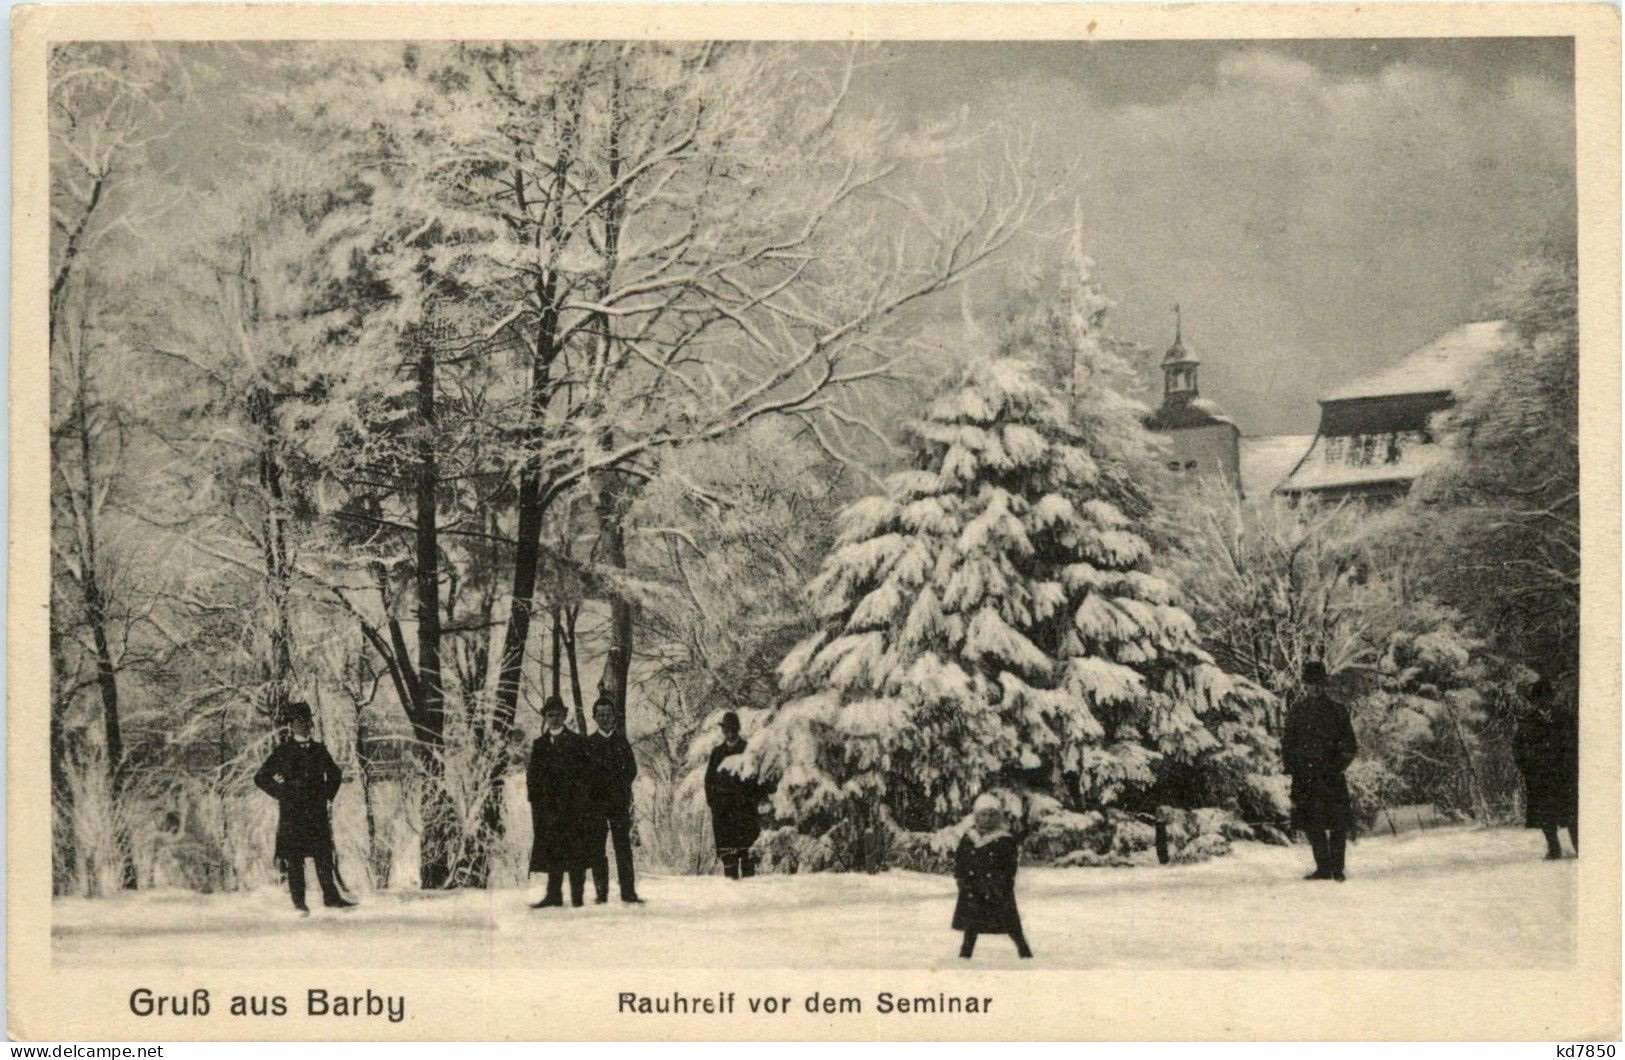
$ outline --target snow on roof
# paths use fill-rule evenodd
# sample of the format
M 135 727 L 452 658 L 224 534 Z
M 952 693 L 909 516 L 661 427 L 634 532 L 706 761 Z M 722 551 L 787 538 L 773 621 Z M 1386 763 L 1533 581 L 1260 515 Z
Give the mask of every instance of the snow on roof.
M 1322 402 L 1365 397 L 1377 397 L 1453 390 L 1475 370 L 1491 352 L 1503 345 L 1509 336 L 1504 321 L 1472 322 L 1458 327 L 1407 354 L 1383 371 L 1339 388 L 1322 398 Z
M 1189 403 L 1189 407 L 1194 411 L 1207 415 L 1212 421 L 1220 423 L 1233 423 L 1234 421 L 1222 412 L 1217 404 L 1209 400 L 1201 398 L 1194 398 Z
M 1400 442 L 1397 459 L 1389 462 L 1386 451 L 1386 440 L 1380 437 L 1374 440 L 1368 463 L 1356 463 L 1351 459 L 1353 448 L 1346 437 L 1322 436 L 1315 437 L 1313 445 L 1301 463 L 1278 488 L 1286 492 L 1327 490 L 1389 482 L 1409 482 L 1434 467 L 1447 453 L 1446 447 L 1438 443 L 1410 439 Z
M 1281 483 L 1310 448 L 1315 439 L 1315 435 L 1275 435 L 1270 436 L 1242 437 L 1239 441 L 1239 461 L 1242 493 L 1247 497 L 1265 497 Z
M 1235 426 L 1234 421 L 1222 413 L 1216 404 L 1204 398 L 1166 400 L 1145 418 L 1144 423 L 1148 428 L 1159 431 L 1185 429 L 1209 426 L 1217 424 Z

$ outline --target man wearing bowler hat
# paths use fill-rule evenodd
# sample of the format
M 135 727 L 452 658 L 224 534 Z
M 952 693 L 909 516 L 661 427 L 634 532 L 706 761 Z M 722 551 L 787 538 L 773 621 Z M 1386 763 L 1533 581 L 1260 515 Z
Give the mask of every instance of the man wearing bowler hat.
M 754 876 L 754 864 L 751 848 L 761 832 L 757 808 L 763 791 L 757 782 L 736 772 L 743 760 L 737 757 L 746 749 L 737 713 L 728 710 L 721 719 L 723 741 L 710 753 L 705 779 L 705 792 L 712 818 L 715 847 L 727 878 L 736 879 Z
M 1345 845 L 1354 825 L 1351 802 L 1344 774 L 1358 750 L 1347 707 L 1329 695 L 1325 665 L 1312 660 L 1303 667 L 1304 694 L 1288 713 L 1281 742 L 1283 767 L 1291 777 L 1292 825 L 1306 832 L 1317 867 L 1305 879 L 1345 881 Z

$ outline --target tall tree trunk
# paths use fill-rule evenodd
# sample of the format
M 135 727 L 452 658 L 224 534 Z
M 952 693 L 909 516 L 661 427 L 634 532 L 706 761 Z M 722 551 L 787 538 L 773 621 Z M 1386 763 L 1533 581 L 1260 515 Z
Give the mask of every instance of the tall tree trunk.
M 364 704 L 358 699 L 356 703 L 355 735 L 355 754 L 362 793 L 368 844 L 368 866 L 373 888 L 381 891 L 389 886 L 394 853 L 384 839 L 375 804 L 377 780 L 368 747 L 368 738 L 364 717 Z
M 559 340 L 559 273 L 550 265 L 538 271 L 533 289 L 539 311 L 534 336 L 534 355 L 527 399 L 526 460 L 521 470 L 518 496 L 515 559 L 509 614 L 498 667 L 498 680 L 492 718 L 492 745 L 496 750 L 481 809 L 482 847 L 496 843 L 503 833 L 503 784 L 507 768 L 507 740 L 517 713 L 541 554 L 541 532 L 551 496 L 544 481 L 540 457 L 543 422 L 551 400 L 553 368 L 562 351 Z M 558 248 L 564 232 L 564 207 L 580 115 L 580 86 L 560 104 L 566 116 L 540 236 L 547 247 Z M 528 209 L 522 175 L 516 174 L 515 193 L 521 216 Z M 482 885 L 488 882 L 488 872 L 471 881 Z
M 523 436 L 529 452 L 520 474 L 515 560 L 509 616 L 500 657 L 494 719 L 497 738 L 505 738 L 516 714 L 540 560 L 542 524 L 551 498 L 544 482 L 539 450 L 543 435 L 543 424 L 551 400 L 554 366 L 562 351 L 559 339 L 560 310 L 559 303 L 560 273 L 551 264 L 536 271 L 533 292 L 538 311 L 534 335 L 534 353 L 526 407 L 529 422 Z M 579 128 L 581 87 L 579 83 L 558 104 L 565 116 L 544 214 L 537 236 L 545 248 L 557 251 L 565 234 L 564 209 Z M 529 209 L 522 173 L 515 172 L 514 191 L 521 216 Z
M 636 604 L 622 592 L 618 591 L 611 595 L 611 636 L 601 684 L 603 696 L 613 702 L 617 723 L 617 731 L 625 732 L 628 684 L 632 655 Z M 605 476 L 606 484 L 600 493 L 599 514 L 608 562 L 616 569 L 624 572 L 627 568 L 625 540 L 625 511 L 627 504 L 623 477 L 616 475 Z
M 626 206 L 624 190 L 618 186 L 621 164 L 620 135 L 622 118 L 620 64 L 613 64 L 608 106 L 608 177 L 610 186 L 616 189 L 604 203 L 605 239 L 600 301 L 605 300 L 612 288 Z M 611 639 L 601 682 L 601 693 L 613 703 L 618 731 L 626 732 L 627 694 L 633 647 L 635 604 L 622 591 L 611 594 Z M 627 481 L 621 474 L 607 473 L 600 480 L 597 509 L 609 564 L 622 573 L 627 569 L 625 522 L 630 507 Z M 599 313 L 596 323 L 600 384 L 605 387 L 613 369 L 615 351 L 612 323 L 607 313 Z M 605 431 L 605 443 L 613 448 L 613 432 Z
M 579 658 L 577 648 L 577 626 L 580 610 L 580 603 L 565 611 L 566 618 L 563 639 L 570 680 L 570 685 L 579 731 L 585 734 L 586 730 L 585 708 L 579 669 Z
M 49 737 L 53 833 L 52 896 L 70 893 L 77 859 L 77 842 L 72 825 L 74 814 L 73 792 L 68 777 L 69 742 L 63 716 L 67 701 L 60 698 L 60 691 L 67 685 L 66 662 L 63 658 L 60 633 L 53 622 L 50 634 L 53 681 Z
M 122 808 L 125 794 L 125 767 L 118 684 L 107 632 L 106 602 L 100 585 L 97 552 L 97 494 L 88 411 L 89 387 L 87 360 L 82 354 L 78 368 L 78 393 L 75 405 L 75 428 L 79 445 L 83 488 L 80 582 L 87 623 L 91 633 L 97 671 L 97 683 L 103 707 L 103 727 L 111 809 L 114 814 L 113 831 L 120 861 L 121 887 L 134 890 L 138 884 L 130 835 L 116 818 Z
M 556 276 L 550 273 L 538 280 L 538 294 L 544 306 L 537 334 L 537 350 L 526 407 L 532 422 L 525 434 L 532 451 L 521 472 L 517 505 L 518 515 L 515 560 L 509 615 L 499 662 L 495 707 L 493 714 L 494 735 L 500 739 L 511 728 L 517 709 L 541 555 L 541 532 L 548 502 L 535 447 L 540 444 L 540 425 L 549 403 L 552 367 L 560 352 L 556 345 L 558 320 Z
M 267 710 L 275 723 L 284 720 L 292 695 L 292 640 L 290 606 L 291 585 L 283 514 L 285 501 L 281 479 L 281 470 L 268 398 L 261 397 L 266 407 L 261 428 L 265 431 L 260 461 L 260 477 L 266 496 L 264 557 L 268 588 L 272 606 L 271 657 L 265 661 L 268 693 Z
M 456 812 L 446 785 L 444 742 L 444 699 L 441 670 L 441 626 L 437 516 L 439 478 L 437 453 L 436 356 L 441 331 L 431 324 L 415 343 L 415 367 L 417 390 L 417 457 L 414 477 L 417 658 L 416 669 L 416 739 L 425 774 L 421 806 L 423 830 L 420 852 L 420 887 L 439 890 L 450 882 L 454 850 L 458 844 Z
M 248 419 L 260 431 L 259 477 L 265 505 L 263 546 L 267 585 L 272 605 L 272 642 L 265 673 L 268 696 L 267 708 L 274 724 L 284 720 L 292 691 L 291 573 L 285 525 L 287 507 L 282 478 L 279 428 L 277 423 L 278 397 L 260 385 L 247 396 Z M 252 248 L 246 248 L 240 260 L 239 272 L 249 332 L 257 330 L 260 304 L 258 286 L 254 278 Z
M 551 645 L 549 694 L 553 696 L 561 696 L 562 657 L 562 622 L 560 608 L 555 604 L 551 610 Z

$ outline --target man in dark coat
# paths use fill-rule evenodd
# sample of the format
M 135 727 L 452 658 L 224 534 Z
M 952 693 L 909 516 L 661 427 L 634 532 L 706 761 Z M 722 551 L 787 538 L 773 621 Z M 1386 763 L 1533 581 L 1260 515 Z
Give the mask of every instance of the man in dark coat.
M 1554 700 L 1553 685 L 1542 677 L 1531 689 L 1529 696 L 1532 708 L 1520 717 L 1514 748 L 1517 765 L 1525 780 L 1526 827 L 1541 829 L 1546 839 L 1548 861 L 1563 857 L 1557 829 L 1566 828 L 1577 857 L 1578 760 L 1577 729 L 1574 713 L 1563 709 Z
M 543 706 L 544 731 L 534 743 L 527 770 L 527 790 L 532 813 L 533 841 L 529 870 L 548 874 L 546 894 L 532 909 L 563 906 L 562 881 L 569 874 L 572 905 L 582 906 L 587 855 L 584 837 L 587 814 L 587 750 L 584 738 L 565 728 L 566 710 L 559 696 L 549 696 Z
M 1305 879 L 1344 881 L 1346 840 L 1354 827 L 1352 808 L 1344 774 L 1358 750 L 1347 708 L 1329 695 L 1326 672 L 1322 663 L 1309 661 L 1303 669 L 1304 695 L 1288 713 L 1281 744 L 1284 769 L 1291 777 L 1292 824 L 1307 834 L 1317 867 Z
M 598 904 L 608 901 L 608 865 L 605 849 L 606 837 L 612 838 L 621 902 L 642 903 L 636 893 L 631 838 L 631 814 L 632 784 L 637 774 L 637 764 L 628 740 L 618 728 L 615 705 L 610 699 L 602 698 L 594 705 L 593 714 L 597 731 L 587 738 L 590 766 L 590 801 L 587 834 L 588 857 Z
M 724 713 L 721 723 L 724 739 L 710 754 L 705 779 L 705 794 L 712 818 L 715 847 L 728 879 L 754 876 L 754 863 L 750 849 L 760 834 L 758 808 L 763 789 L 755 782 L 735 772 L 742 760 L 737 758 L 747 747 L 741 735 L 739 719 L 734 711 Z
M 280 742 L 253 778 L 258 787 L 279 802 L 279 817 L 274 857 L 284 865 L 293 905 L 303 915 L 307 915 L 304 860 L 313 859 L 325 906 L 345 909 L 355 904 L 342 897 L 335 882 L 334 844 L 328 806 L 341 787 L 342 773 L 323 744 L 312 739 L 312 715 L 307 703 L 297 702 L 288 705 L 286 719 L 290 737 Z

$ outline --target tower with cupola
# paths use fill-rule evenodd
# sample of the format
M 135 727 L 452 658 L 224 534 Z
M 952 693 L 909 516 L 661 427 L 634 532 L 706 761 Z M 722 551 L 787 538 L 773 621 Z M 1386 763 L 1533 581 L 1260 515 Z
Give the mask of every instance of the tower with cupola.
M 1239 451 L 1240 429 L 1211 402 L 1200 397 L 1198 371 L 1201 363 L 1184 340 L 1181 307 L 1174 305 L 1175 331 L 1173 342 L 1161 360 L 1164 389 L 1162 404 L 1145 419 L 1146 427 L 1168 438 L 1168 450 L 1165 457 L 1169 471 L 1194 478 L 1218 477 L 1240 491 Z

